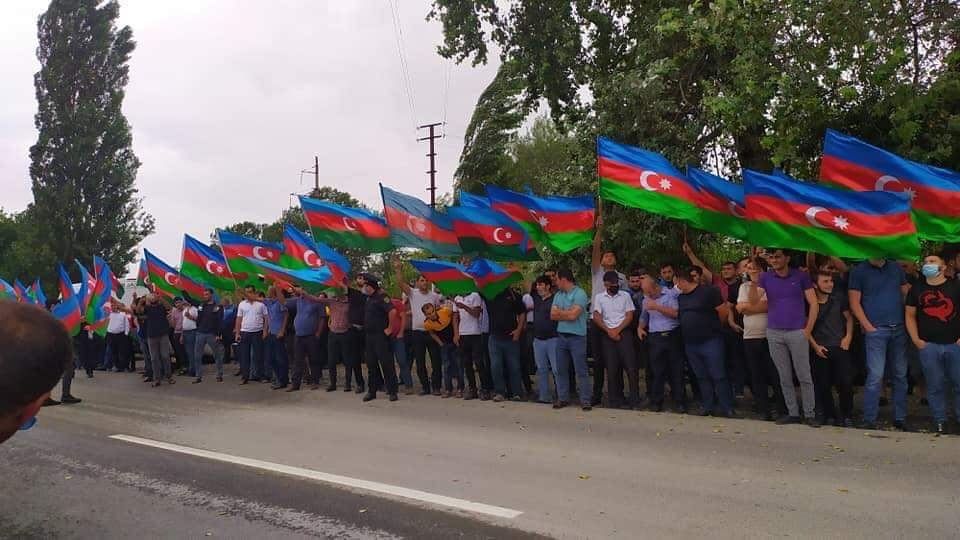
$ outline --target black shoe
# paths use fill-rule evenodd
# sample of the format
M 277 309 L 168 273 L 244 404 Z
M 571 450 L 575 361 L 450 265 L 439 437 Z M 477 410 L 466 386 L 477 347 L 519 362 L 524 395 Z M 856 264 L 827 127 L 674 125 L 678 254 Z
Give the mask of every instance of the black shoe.
M 715 416 L 723 418 L 734 419 L 740 418 L 733 410 L 729 410 L 731 411 L 717 413 Z
M 711 416 L 712 412 L 713 411 L 708 410 L 704 410 L 700 412 L 699 415 L 704 417 Z
M 880 407 L 884 407 L 888 405 L 889 404 L 889 400 L 885 397 L 881 396 L 879 399 L 879 405 Z
M 62 403 L 49 397 L 47 398 L 46 398 L 42 405 L 42 406 L 46 407 L 47 406 L 54 406 L 59 405 Z
M 62 396 L 61 401 L 61 403 L 66 404 L 73 404 L 80 403 L 82 400 L 73 396 L 68 394 L 69 395 Z
M 328 385 L 325 390 L 328 392 L 331 392 L 336 391 L 336 386 L 334 385 Z
M 921 398 L 920 400 L 920 404 L 923 406 L 929 406 L 929 402 L 928 402 L 927 398 Z
M 271 385 L 271 389 L 273 390 L 277 390 L 286 388 L 287 386 L 288 385 L 280 384 L 274 384 L 276 385 Z
M 247 379 L 242 379 L 240 383 L 238 384 L 243 385 L 245 385 L 249 383 L 249 380 Z
M 488 401 L 492 398 L 491 397 L 488 391 L 481 391 L 480 396 L 480 400 L 483 401 Z
M 659 413 L 664 411 L 664 407 L 662 402 L 658 403 L 652 403 L 650 409 L 651 411 Z
M 798 424 L 802 422 L 799 416 L 795 416 L 783 415 L 778 418 L 775 423 L 779 425 Z
M 584 411 L 592 411 L 593 407 L 592 405 L 588 404 L 584 405 L 582 405 L 581 408 Z
M 86 374 L 88 378 L 94 378 L 94 376 L 93 372 L 87 372 Z
M 297 386 L 291 386 L 284 391 L 288 392 L 292 392 L 299 391 L 301 387 Z
M 893 424 L 894 428 L 899 431 L 903 432 L 907 432 L 911 431 L 909 427 L 906 423 L 905 421 L 901 420 L 899 421 L 895 421 Z
M 364 392 L 365 388 L 365 386 L 363 383 L 359 383 L 361 384 L 358 384 L 355 390 L 355 393 L 359 394 Z
M 555 409 L 561 409 L 566 407 L 569 403 L 565 401 L 556 401 L 558 402 L 554 402 L 553 407 Z
M 352 389 L 352 385 L 346 385 L 343 390 L 345 392 L 350 392 L 354 389 Z
M 848 417 L 849 418 L 846 418 L 842 419 L 841 423 L 842 427 L 848 428 L 852 428 L 855 427 L 855 423 L 853 419 Z
M 222 376 L 218 376 L 216 379 L 217 382 L 223 382 L 223 378 Z
M 775 421 L 775 418 L 773 414 L 774 413 L 768 412 L 763 416 L 763 420 L 766 421 L 770 422 L 771 421 Z
M 934 428 L 934 432 L 936 436 L 940 436 L 948 434 L 947 433 L 946 427 L 945 423 L 936 423 Z
M 202 379 L 200 378 L 196 378 L 193 382 L 192 380 L 192 384 L 197 384 L 202 382 Z
M 807 426 L 811 427 L 812 428 L 820 428 L 822 424 L 822 423 L 818 418 L 814 417 L 812 418 L 807 418 L 805 422 Z
M 363 396 L 362 400 L 363 402 L 367 402 L 375 399 L 377 395 L 369 393 L 368 393 Z
M 393 394 L 389 394 L 389 401 L 393 402 L 398 400 L 398 395 L 395 393 L 391 393 Z
M 869 422 L 864 420 L 859 423 L 857 427 L 860 429 L 871 430 L 876 430 L 878 425 L 874 422 Z

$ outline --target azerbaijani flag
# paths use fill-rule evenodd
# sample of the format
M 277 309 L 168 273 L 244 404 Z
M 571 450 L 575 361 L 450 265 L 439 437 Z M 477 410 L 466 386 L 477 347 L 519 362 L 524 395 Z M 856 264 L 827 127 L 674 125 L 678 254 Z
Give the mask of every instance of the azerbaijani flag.
M 95 287 L 93 291 L 89 305 L 85 311 L 85 315 L 84 320 L 87 322 L 89 330 L 93 331 L 101 336 L 105 336 L 107 332 L 107 325 L 109 317 L 109 311 L 107 310 L 113 290 L 113 283 L 111 279 L 111 271 L 107 265 L 103 263 L 97 276 Z
M 593 195 L 586 195 L 575 197 L 551 196 L 537 196 L 530 193 L 519 193 L 488 184 L 486 190 L 490 206 L 494 209 L 505 214 L 525 228 L 533 240 L 555 251 L 564 253 L 592 242 L 595 213 L 595 201 Z
M 459 264 L 433 260 L 409 260 L 410 264 L 429 281 L 433 283 L 440 292 L 448 296 L 463 295 L 478 291 L 477 286 L 472 276 L 466 273 L 466 268 Z
M 71 337 L 76 335 L 80 332 L 82 316 L 77 296 L 72 295 L 65 298 L 51 309 L 51 313 L 62 323 Z
M 1 278 L 0 279 L 0 300 L 9 300 L 18 301 L 18 294 L 15 288 L 9 283 Z
M 151 291 L 171 298 L 181 295 L 180 284 L 180 277 L 178 271 L 145 249 L 144 250 L 144 259 L 146 263 L 148 275 L 145 280 L 147 284 L 152 286 Z
M 80 261 L 75 259 L 75 262 L 80 270 L 80 282 L 79 297 L 78 299 L 82 314 L 85 313 L 88 307 L 96 285 L 96 280 L 95 275 L 91 275 L 84 265 Z
M 491 208 L 491 203 L 488 197 L 474 194 L 459 189 L 458 194 L 459 204 L 464 207 L 483 208 Z
M 42 289 L 39 279 L 36 279 L 28 292 L 30 298 L 33 304 L 41 306 L 46 308 L 47 300 L 45 294 Z
M 461 249 L 449 217 L 435 211 L 419 199 L 395 191 L 380 184 L 386 220 L 395 245 L 424 249 L 438 256 L 455 256 L 461 254 Z
M 141 259 L 140 264 L 138 268 L 137 281 L 136 285 L 138 286 L 147 287 L 148 283 L 148 273 L 145 259 Z
M 75 295 L 72 284 L 72 281 L 62 264 L 58 263 L 58 286 L 61 300 L 65 300 Z
M 258 258 L 248 257 L 246 261 L 267 279 L 281 285 L 290 284 L 302 288 L 313 295 L 328 291 L 333 288 L 340 288 L 342 284 L 333 282 L 333 275 L 328 266 L 312 267 L 306 267 L 298 269 L 287 268 Z
M 530 242 L 529 236 L 525 229 L 504 213 L 488 208 L 456 206 L 447 209 L 447 215 L 451 221 L 454 232 L 464 253 L 485 256 L 498 260 L 530 260 L 531 256 L 539 261 L 539 256 Z
M 28 288 L 17 278 L 14 283 L 14 290 L 17 297 L 17 301 L 22 303 L 26 302 L 30 300 Z
M 470 265 L 465 269 L 466 273 L 473 277 L 476 285 L 481 294 L 488 299 L 493 299 L 512 284 L 522 281 L 522 276 L 519 272 L 509 270 L 494 262 L 483 258 L 477 258 L 472 261 Z
M 747 228 L 744 219 L 746 214 L 743 185 L 731 182 L 723 178 L 694 167 L 688 167 L 687 176 L 693 186 L 697 188 L 697 198 L 701 213 L 697 226 L 705 230 L 741 239 L 747 239 Z
M 317 242 L 290 224 L 285 224 L 283 238 L 283 252 L 280 265 L 284 267 L 294 269 L 328 267 L 332 275 L 332 280 L 339 285 L 349 273 L 352 266 L 346 258 L 325 244 Z
M 903 192 L 909 196 L 914 219 L 919 235 L 924 238 L 937 241 L 957 241 L 960 237 L 960 173 L 954 171 L 914 162 L 850 136 L 828 129 L 826 134 L 820 172 L 820 181 L 836 186 L 857 191 L 882 191 Z
M 393 249 L 390 232 L 384 219 L 364 209 L 341 206 L 337 204 L 301 196 L 300 204 L 315 241 L 343 248 L 358 248 L 372 253 L 389 251 Z
M 247 259 L 251 259 L 278 264 L 283 250 L 281 245 L 252 239 L 236 234 L 221 230 L 217 230 L 217 234 L 226 263 L 235 280 L 238 287 L 252 286 L 259 291 L 266 291 L 268 285 L 259 276 L 261 270 Z
M 180 274 L 219 291 L 232 292 L 237 288 L 233 275 L 227 267 L 226 259 L 221 253 L 185 233 L 184 238 Z
M 125 289 L 122 283 L 108 267 L 109 276 L 112 286 L 112 292 L 119 298 L 123 297 L 125 293 Z M 98 276 L 101 274 L 101 266 L 108 266 L 106 262 L 99 256 L 94 256 L 94 274 Z
M 744 182 L 749 241 L 757 245 L 805 250 L 841 257 L 862 258 L 888 257 L 899 260 L 919 257 L 920 251 L 918 236 L 910 213 L 909 199 L 906 195 L 877 191 L 855 192 L 804 183 L 750 170 L 744 170 Z
M 696 225 L 700 216 L 696 187 L 662 155 L 651 151 L 618 143 L 604 137 L 599 137 L 597 145 L 597 165 L 601 198 L 664 216 L 683 220 Z

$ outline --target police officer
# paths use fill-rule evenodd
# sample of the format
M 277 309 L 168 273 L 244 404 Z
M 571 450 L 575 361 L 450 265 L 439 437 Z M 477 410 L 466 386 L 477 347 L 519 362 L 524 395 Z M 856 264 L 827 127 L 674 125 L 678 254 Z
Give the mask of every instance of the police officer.
M 391 401 L 397 401 L 398 384 L 389 342 L 389 338 L 393 330 L 390 326 L 390 314 L 395 308 L 389 297 L 380 287 L 378 278 L 370 274 L 362 274 L 363 286 L 362 291 L 367 297 L 364 310 L 365 354 L 368 371 L 368 390 L 363 398 L 364 402 L 376 399 L 377 388 L 385 388 Z

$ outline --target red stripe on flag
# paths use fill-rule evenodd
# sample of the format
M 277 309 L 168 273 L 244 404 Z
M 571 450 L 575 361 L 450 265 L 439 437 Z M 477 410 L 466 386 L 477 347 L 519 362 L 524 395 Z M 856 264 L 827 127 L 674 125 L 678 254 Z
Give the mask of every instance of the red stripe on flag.
M 913 191 L 911 207 L 931 214 L 945 216 L 960 216 L 960 191 L 944 190 L 915 182 L 907 178 L 895 178 L 884 173 L 834 156 L 824 155 L 821 160 L 820 179 L 856 191 L 877 191 L 904 192 L 908 189 Z
M 309 225 L 313 228 L 320 228 L 329 230 L 340 233 L 347 233 L 360 234 L 366 237 L 373 238 L 389 238 L 389 229 L 382 224 L 372 219 L 359 219 L 347 216 L 342 216 L 337 214 L 312 210 L 304 210 L 305 217 Z
M 249 257 L 254 259 L 271 261 L 275 263 L 279 261 L 280 253 L 276 250 L 272 248 L 242 244 L 226 244 L 222 246 L 225 258 L 229 259 Z
M 771 221 L 788 225 L 797 225 L 812 228 L 816 227 L 857 237 L 880 237 L 909 234 L 916 231 L 909 212 L 879 215 L 853 211 L 832 209 L 787 201 L 772 197 L 757 195 L 748 195 L 746 199 L 747 205 L 747 219 L 755 221 Z
M 524 236 L 524 232 L 511 227 L 495 226 L 477 223 L 466 222 L 454 220 L 453 225 L 455 235 L 459 237 L 478 237 L 488 244 L 514 246 L 522 244 Z
M 471 277 L 456 269 L 451 268 L 441 270 L 425 272 L 422 273 L 427 280 L 435 282 L 452 281 L 456 281 L 466 279 L 471 279 Z
M 411 215 L 396 208 L 388 206 L 385 209 L 386 222 L 393 228 L 404 230 L 415 236 L 426 240 L 443 244 L 458 244 L 458 239 L 455 233 L 437 226 L 427 219 Z
M 728 215 L 739 218 L 743 218 L 746 214 L 746 210 L 734 202 L 707 190 L 701 190 L 698 194 L 698 206 L 702 209 Z
M 516 221 L 540 226 L 547 234 L 556 233 L 579 232 L 589 230 L 594 226 L 594 211 L 590 210 L 567 212 L 543 212 L 514 203 L 498 201 L 492 203 L 492 208 L 504 213 Z
M 600 177 L 640 190 L 644 190 L 658 193 L 684 200 L 695 205 L 697 201 L 697 190 L 684 179 L 637 167 L 600 157 L 598 161 L 598 172 Z

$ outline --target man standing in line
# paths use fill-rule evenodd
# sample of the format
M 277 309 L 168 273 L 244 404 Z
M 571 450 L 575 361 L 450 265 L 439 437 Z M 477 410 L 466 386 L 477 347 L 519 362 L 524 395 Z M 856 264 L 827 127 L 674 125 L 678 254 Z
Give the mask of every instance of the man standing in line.
M 194 356 L 197 360 L 196 364 L 196 382 L 202 382 L 202 364 L 203 352 L 208 345 L 213 352 L 217 373 L 217 382 L 223 382 L 223 345 L 218 334 L 223 320 L 223 309 L 214 301 L 212 288 L 205 288 L 202 295 L 202 302 L 197 309 L 197 329 Z
M 907 330 L 918 350 L 927 385 L 927 395 L 934 422 L 934 432 L 938 435 L 947 434 L 947 405 L 945 388 L 948 380 L 952 390 L 955 414 L 960 419 L 960 282 L 945 277 L 946 264 L 941 256 L 931 255 L 925 258 L 922 268 L 923 280 L 912 287 L 907 295 L 905 312 Z
M 128 315 L 129 310 L 118 301 L 111 298 L 111 310 L 108 321 L 106 340 L 107 346 L 109 347 L 112 358 L 112 362 L 118 372 L 128 370 L 132 359 L 130 349 L 130 325 Z
M 523 401 L 521 394 L 523 390 L 521 379 L 520 341 L 525 321 L 525 310 L 519 293 L 509 286 L 489 302 L 490 322 L 489 353 L 495 393 L 493 401 L 500 402 L 508 397 L 514 401 Z
M 173 369 L 173 373 L 182 375 L 189 369 L 189 359 L 183 346 L 182 333 L 182 326 L 184 301 L 179 297 L 175 297 L 173 303 L 173 308 L 169 311 L 168 316 L 170 324 L 170 340 L 175 359 L 175 364 Z
M 907 431 L 906 420 L 907 409 L 906 352 L 907 335 L 904 323 L 904 298 L 910 288 L 905 273 L 897 263 L 883 259 L 870 259 L 855 266 L 850 272 L 849 301 L 851 311 L 858 320 L 863 330 L 867 373 L 864 389 L 862 428 L 875 429 L 878 414 L 879 400 L 885 369 L 888 363 L 892 367 L 894 427 L 902 431 Z
M 642 283 L 643 292 L 641 320 L 637 331 L 640 339 L 648 342 L 651 383 L 648 389 L 651 409 L 662 413 L 665 396 L 665 383 L 669 380 L 671 395 L 674 405 L 680 413 L 687 413 L 687 402 L 684 381 L 684 364 L 678 317 L 680 291 L 676 288 L 664 288 L 653 277 L 646 277 Z
M 853 367 L 849 352 L 853 336 L 853 319 L 848 308 L 846 294 L 835 292 L 832 273 L 825 271 L 816 271 L 816 293 L 819 305 L 817 319 L 809 324 L 808 336 L 813 353 L 812 362 L 813 376 L 819 410 L 819 419 L 822 424 L 832 422 L 838 426 L 853 427 L 852 413 L 853 405 Z M 835 385 L 837 389 L 839 398 L 839 413 L 835 404 L 832 391 Z
M 588 298 L 583 289 L 576 285 L 572 272 L 568 269 L 560 269 L 557 273 L 557 282 L 559 290 L 554 296 L 551 312 L 551 319 L 557 322 L 558 341 L 557 350 L 559 376 L 557 382 L 558 400 L 569 401 L 570 386 L 568 366 L 572 364 L 576 374 L 581 410 L 588 411 L 592 410 L 593 402 L 586 358 L 588 305 Z
M 542 403 L 552 403 L 554 409 L 560 409 L 568 405 L 569 395 L 564 399 L 560 399 L 559 386 L 560 373 L 557 352 L 558 335 L 557 330 L 557 321 L 553 321 L 550 315 L 553 302 L 554 293 L 552 280 L 547 275 L 541 275 L 535 282 L 536 294 L 534 298 L 533 321 L 532 331 L 534 340 L 533 345 L 536 367 L 538 400 Z M 555 399 L 551 400 L 549 379 L 551 371 L 558 390 Z M 564 371 L 564 376 L 569 375 Z
M 357 288 L 347 288 L 346 293 L 349 307 L 348 314 L 350 326 L 347 335 L 348 339 L 345 357 L 345 371 L 349 371 L 356 380 L 356 393 L 363 393 L 365 388 L 362 370 L 365 352 L 365 333 L 363 328 L 365 317 L 365 305 L 368 298 L 362 291 L 364 287 L 363 275 L 356 276 Z M 351 376 L 347 374 L 346 379 L 345 391 L 349 391 L 351 387 Z
M 221 308 L 223 312 L 223 317 L 219 333 L 219 337 L 224 349 L 224 363 L 228 364 L 234 361 L 235 352 L 234 332 L 236 317 L 236 306 L 231 298 L 225 295 L 221 300 Z M 240 370 L 236 369 L 233 376 L 239 376 Z
M 591 297 L 595 302 L 596 296 L 605 292 L 604 276 L 609 272 L 614 272 L 617 276 L 619 290 L 627 290 L 627 281 L 625 275 L 616 270 L 617 262 L 617 256 L 612 250 L 602 250 L 602 239 L 603 225 L 602 214 L 598 210 L 595 236 L 593 240 L 591 259 Z M 595 320 L 591 315 L 591 321 L 594 326 L 591 347 L 594 358 L 593 405 L 597 405 L 601 403 L 603 395 L 606 369 L 603 354 L 604 350 L 602 337 L 605 333 L 604 329 L 596 324 Z M 619 388 L 623 387 L 622 372 L 609 373 L 609 376 L 618 378 Z
M 257 364 L 263 361 L 263 342 L 267 334 L 269 323 L 267 309 L 260 301 L 254 286 L 247 286 L 244 290 L 245 299 L 238 305 L 234 334 L 235 341 L 239 342 L 239 353 L 241 376 L 241 385 L 246 385 L 250 380 L 259 381 L 261 374 L 257 368 Z
M 471 400 L 479 397 L 489 399 L 485 389 L 478 392 L 477 382 L 475 372 L 482 371 L 483 355 L 480 321 L 483 310 L 483 301 L 477 292 L 454 297 L 453 319 L 454 329 L 454 341 L 457 346 L 464 372 L 468 389 L 464 396 L 464 400 Z
M 390 402 L 398 400 L 398 385 L 389 345 L 389 337 L 394 331 L 390 326 L 390 314 L 395 309 L 389 297 L 380 287 L 378 278 L 370 274 L 363 274 L 363 286 L 362 293 L 368 297 L 365 306 L 364 328 L 365 334 L 365 355 L 368 371 L 368 390 L 362 401 L 366 402 L 376 399 L 376 394 L 379 388 L 385 388 Z
M 273 383 L 270 387 L 275 390 L 287 387 L 289 369 L 284 337 L 288 322 L 289 313 L 287 309 L 286 302 L 279 286 L 274 285 L 268 289 L 268 297 L 264 304 L 267 308 L 269 327 L 264 346 L 264 352 L 269 370 L 273 372 Z
M 163 297 L 155 293 L 150 293 L 143 304 L 140 304 L 139 311 L 145 316 L 147 341 L 150 352 L 150 356 L 152 364 L 153 386 L 160 386 L 162 380 L 167 379 L 170 385 L 175 383 L 171 370 L 171 346 L 169 338 L 170 327 L 167 310 L 172 308 Z M 144 382 L 150 382 L 149 378 Z
M 318 334 L 329 330 L 322 320 L 326 318 L 325 313 L 325 306 L 330 305 L 330 331 L 337 330 L 336 339 L 332 333 L 328 337 L 328 346 L 337 348 L 338 353 L 335 358 L 331 352 L 328 356 L 329 391 L 336 390 L 336 359 L 345 360 L 349 326 L 349 304 L 345 295 L 331 300 L 324 295 L 314 296 L 298 287 L 294 289 L 295 298 L 287 299 L 286 304 L 288 311 L 294 311 L 295 315 L 293 323 L 295 336 L 294 349 L 294 364 L 291 384 L 287 392 L 299 391 L 304 378 L 305 368 L 309 365 L 310 376 L 306 383 L 313 389 L 318 389 L 323 365 Z M 351 373 L 348 368 L 346 375 L 349 382 Z
M 419 275 L 416 280 L 415 287 L 410 287 L 404 278 L 402 271 L 402 263 L 398 260 L 394 260 L 393 264 L 396 280 L 402 291 L 409 298 L 411 309 L 413 340 L 412 346 L 419 380 L 422 386 L 421 395 L 433 394 L 439 396 L 442 382 L 442 364 L 440 348 L 432 339 L 424 327 L 425 318 L 422 306 L 428 303 L 438 307 L 441 295 L 432 289 L 430 282 L 423 275 Z M 426 373 L 426 353 L 429 353 L 431 364 L 430 377 Z
M 612 408 L 638 408 L 640 404 L 638 372 L 632 334 L 623 335 L 623 331 L 628 328 L 633 317 L 635 309 L 630 295 L 619 288 L 619 277 L 616 271 L 607 271 L 603 277 L 604 292 L 593 296 L 593 319 L 595 324 L 601 331 L 601 352 L 610 376 L 608 387 L 608 406 Z M 625 367 L 630 391 L 630 399 L 625 402 L 622 379 L 619 375 Z
M 800 384 L 802 401 L 806 423 L 811 427 L 817 428 L 821 426 L 815 415 L 815 390 L 812 379 L 806 330 L 808 320 L 816 320 L 819 306 L 809 274 L 790 267 L 791 257 L 781 249 L 775 249 L 767 258 L 771 269 L 759 275 L 756 287 L 751 287 L 748 292 L 747 303 L 758 306 L 761 302 L 761 289 L 767 295 L 767 338 L 770 354 L 780 378 L 781 388 L 788 414 L 777 419 L 778 424 L 800 423 L 800 412 L 793 380 L 795 374 Z M 809 307 L 809 312 L 805 312 L 805 305 Z
M 742 318 L 742 333 L 745 352 L 751 378 L 751 389 L 756 410 L 766 421 L 772 421 L 781 416 L 787 416 L 781 390 L 779 373 L 770 356 L 770 351 L 767 339 L 768 301 L 765 291 L 758 284 L 759 277 L 767 268 L 767 262 L 759 257 L 753 257 L 745 264 L 747 280 L 741 284 L 735 300 L 736 309 Z M 750 303 L 751 289 L 758 289 L 753 296 L 755 303 Z M 770 388 L 773 388 L 773 403 L 770 402 Z M 778 413 L 775 417 L 774 410 Z
M 407 352 L 407 343 L 405 339 L 407 322 L 409 315 L 406 310 L 407 306 L 403 300 L 398 298 L 391 298 L 394 309 L 391 313 L 390 326 L 394 333 L 389 337 L 391 355 L 397 366 L 399 382 L 403 384 L 405 394 L 410 395 L 415 393 L 411 373 L 410 356 Z
M 185 352 L 188 363 L 187 368 L 191 375 L 195 377 L 193 384 L 200 382 L 202 375 L 202 357 L 196 358 L 196 335 L 198 312 L 195 307 L 184 301 L 182 304 L 182 323 L 181 344 Z

